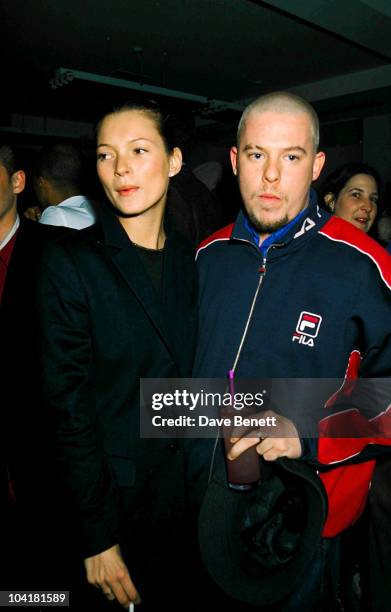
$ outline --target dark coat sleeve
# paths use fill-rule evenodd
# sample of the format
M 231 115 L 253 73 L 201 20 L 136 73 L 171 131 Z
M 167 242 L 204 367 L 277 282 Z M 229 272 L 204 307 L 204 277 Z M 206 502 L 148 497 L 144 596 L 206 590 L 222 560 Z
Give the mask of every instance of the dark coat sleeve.
M 44 399 L 55 423 L 60 464 L 72 501 L 81 520 L 81 528 L 84 535 L 83 556 L 88 557 L 103 551 L 119 542 L 119 495 L 112 470 L 106 458 L 97 419 L 95 401 L 90 375 L 92 364 L 92 340 L 90 330 L 90 314 L 87 296 L 70 251 L 63 244 L 53 243 L 46 249 L 38 278 L 38 300 L 39 322 L 42 341 L 42 359 Z

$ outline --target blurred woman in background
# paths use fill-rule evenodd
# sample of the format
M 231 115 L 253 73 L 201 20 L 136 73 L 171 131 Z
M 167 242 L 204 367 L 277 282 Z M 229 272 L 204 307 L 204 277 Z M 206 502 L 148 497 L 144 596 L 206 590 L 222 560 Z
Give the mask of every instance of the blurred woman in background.
M 378 210 L 379 197 L 381 182 L 377 171 L 365 163 L 355 162 L 342 165 L 331 173 L 326 180 L 322 189 L 323 199 L 326 209 L 337 216 L 344 219 L 365 232 L 369 232 L 375 220 Z

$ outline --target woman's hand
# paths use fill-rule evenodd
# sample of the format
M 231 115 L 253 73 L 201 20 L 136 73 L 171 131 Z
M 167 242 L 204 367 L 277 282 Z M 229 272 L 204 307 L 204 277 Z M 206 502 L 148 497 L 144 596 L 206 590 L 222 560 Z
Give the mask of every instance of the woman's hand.
M 88 582 L 98 588 L 101 588 L 103 592 L 110 601 L 116 599 L 125 609 L 129 609 L 129 603 L 140 603 L 141 599 L 131 578 L 122 557 L 119 545 L 115 545 L 109 549 L 91 557 L 85 559 L 84 563 L 86 570 Z

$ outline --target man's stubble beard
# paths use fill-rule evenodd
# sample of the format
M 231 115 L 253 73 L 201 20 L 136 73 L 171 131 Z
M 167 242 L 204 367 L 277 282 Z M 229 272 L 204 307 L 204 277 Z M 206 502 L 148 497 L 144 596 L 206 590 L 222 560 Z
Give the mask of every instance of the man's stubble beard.
M 248 217 L 253 228 L 261 235 L 268 234 L 272 234 L 287 225 L 290 221 L 286 213 L 282 218 L 271 222 L 264 222 L 256 217 L 256 215 L 251 211 L 247 211 Z

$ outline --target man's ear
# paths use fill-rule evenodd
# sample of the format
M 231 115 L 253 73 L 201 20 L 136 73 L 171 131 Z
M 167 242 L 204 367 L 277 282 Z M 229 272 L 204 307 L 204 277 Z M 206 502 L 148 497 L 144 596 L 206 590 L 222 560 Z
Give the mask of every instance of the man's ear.
M 181 148 L 175 147 L 170 155 L 169 164 L 169 177 L 172 177 L 176 175 L 180 172 L 182 165 L 182 153 L 180 149 Z
M 234 175 L 237 176 L 237 161 L 238 151 L 236 146 L 233 146 L 230 150 L 230 155 L 231 163 Z
M 25 185 L 26 179 L 25 172 L 22 170 L 18 170 L 12 174 L 11 181 L 14 195 L 15 194 L 16 195 L 20 193 L 25 189 Z
M 331 192 L 329 193 L 327 193 L 324 197 L 324 201 L 328 209 L 332 212 L 334 212 L 335 204 L 335 197 L 333 193 Z
M 315 181 L 319 176 L 321 172 L 326 160 L 325 153 L 323 152 L 317 152 L 315 156 L 313 166 L 313 171 L 312 180 Z

